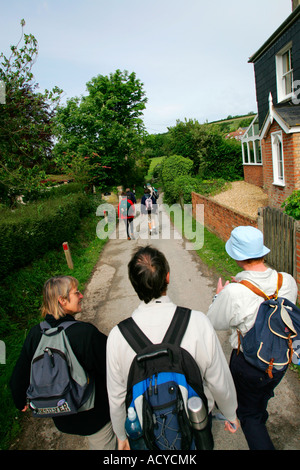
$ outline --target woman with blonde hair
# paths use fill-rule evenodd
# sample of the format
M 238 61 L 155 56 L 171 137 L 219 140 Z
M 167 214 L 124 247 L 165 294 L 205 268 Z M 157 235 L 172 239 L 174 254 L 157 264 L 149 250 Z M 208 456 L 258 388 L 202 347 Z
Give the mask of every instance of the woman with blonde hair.
M 69 326 L 65 331 L 73 351 L 81 365 L 95 381 L 95 399 L 94 408 L 74 414 L 53 418 L 55 426 L 63 433 L 88 436 L 89 448 L 95 450 L 114 450 L 116 446 L 116 438 L 113 432 L 110 419 L 106 382 L 106 345 L 107 337 L 103 334 L 93 325 L 86 322 L 78 321 L 74 318 L 77 313 L 81 312 L 81 304 L 83 296 L 78 289 L 78 280 L 71 276 L 57 276 L 45 281 L 43 292 L 43 302 L 41 310 L 42 315 L 52 328 L 59 326 L 64 321 L 73 321 L 74 325 Z M 19 410 L 26 411 L 27 407 L 26 398 L 26 392 L 29 385 L 31 361 L 42 335 L 40 323 L 30 330 L 24 344 L 10 381 L 11 392 L 16 406 Z

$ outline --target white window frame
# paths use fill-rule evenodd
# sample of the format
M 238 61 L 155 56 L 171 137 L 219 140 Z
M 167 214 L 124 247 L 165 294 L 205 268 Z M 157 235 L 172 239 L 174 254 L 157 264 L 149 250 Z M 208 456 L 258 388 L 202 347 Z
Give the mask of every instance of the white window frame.
M 283 144 L 282 131 L 280 131 L 271 133 L 272 158 L 273 170 L 273 184 L 279 186 L 285 186 L 284 163 L 284 157 Z
M 284 101 L 293 97 L 293 79 L 292 56 L 292 42 L 289 42 L 285 47 L 278 52 L 275 57 L 276 65 L 276 69 L 277 91 L 277 101 L 280 102 Z M 289 52 L 290 56 L 290 69 L 285 74 L 283 71 L 283 59 L 284 55 Z M 291 92 L 289 93 L 286 92 L 286 80 L 289 75 L 291 75 Z
M 258 116 L 256 116 L 251 123 L 241 140 L 242 150 L 243 161 L 243 165 L 262 165 L 261 143 L 259 135 L 255 131 L 255 124 L 258 124 Z M 251 147 L 252 145 L 253 153 L 254 161 L 251 161 Z M 257 147 L 256 143 L 258 145 L 258 149 Z M 246 145 L 246 150 L 245 148 Z

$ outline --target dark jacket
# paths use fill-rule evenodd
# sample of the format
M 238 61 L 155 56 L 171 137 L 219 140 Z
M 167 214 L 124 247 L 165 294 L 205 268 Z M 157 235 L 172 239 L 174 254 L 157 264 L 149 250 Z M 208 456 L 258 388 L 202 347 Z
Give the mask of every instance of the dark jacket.
M 144 214 L 157 213 L 157 202 L 156 198 L 152 195 L 145 194 L 142 196 L 141 203 L 141 213 Z M 147 210 L 146 205 L 146 199 L 150 197 L 152 201 L 152 212 L 151 210 Z
M 73 415 L 55 418 L 53 420 L 57 428 L 62 432 L 70 434 L 83 435 L 91 435 L 98 431 L 110 421 L 109 408 L 106 386 L 106 345 L 107 337 L 99 331 L 96 327 L 89 323 L 76 321 L 73 316 L 69 315 L 57 320 L 52 315 L 47 315 L 45 319 L 52 327 L 57 327 L 62 321 L 74 321 L 75 324 L 66 329 L 66 334 L 74 353 L 82 366 L 89 374 L 95 378 L 95 405 L 93 409 Z M 26 404 L 26 391 L 29 385 L 31 361 L 41 337 L 41 330 L 39 324 L 31 329 L 26 338 L 19 358 L 15 366 L 10 382 L 10 386 L 14 402 L 18 409 L 22 410 Z

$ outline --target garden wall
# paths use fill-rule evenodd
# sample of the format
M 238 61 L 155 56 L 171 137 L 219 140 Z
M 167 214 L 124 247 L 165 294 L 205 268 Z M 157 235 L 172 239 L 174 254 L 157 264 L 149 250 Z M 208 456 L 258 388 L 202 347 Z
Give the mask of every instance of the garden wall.
M 204 224 L 207 229 L 215 234 L 224 241 L 227 241 L 230 236 L 232 230 L 236 227 L 242 225 L 251 225 L 258 228 L 258 218 L 252 218 L 240 212 L 234 211 L 234 210 L 211 199 L 199 194 L 192 192 L 192 197 L 193 215 L 195 218 L 195 210 L 196 204 L 204 204 Z

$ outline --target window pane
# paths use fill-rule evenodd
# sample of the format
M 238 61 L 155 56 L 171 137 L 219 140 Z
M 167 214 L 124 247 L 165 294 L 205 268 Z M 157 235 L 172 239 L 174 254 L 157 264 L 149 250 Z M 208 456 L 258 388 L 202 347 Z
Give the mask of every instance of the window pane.
M 256 163 L 260 163 L 262 162 L 261 153 L 261 149 L 260 142 L 261 141 L 257 140 L 254 142 L 255 146 L 256 158 Z
M 293 77 L 292 72 L 290 72 L 284 77 L 285 85 L 285 90 L 286 94 L 288 94 L 292 93 L 292 86 Z
M 282 60 L 283 70 L 283 74 L 287 73 L 289 70 L 289 51 L 284 54 L 283 53 Z
M 248 145 L 249 143 L 250 159 L 250 163 L 255 163 L 254 151 L 253 142 L 254 141 L 249 141 Z
M 248 154 L 247 143 L 245 142 L 243 143 L 244 157 L 244 161 L 245 163 L 249 163 Z
M 283 181 L 283 161 L 282 144 L 279 138 L 278 140 L 277 143 L 277 148 L 278 166 L 278 179 L 281 181 Z

